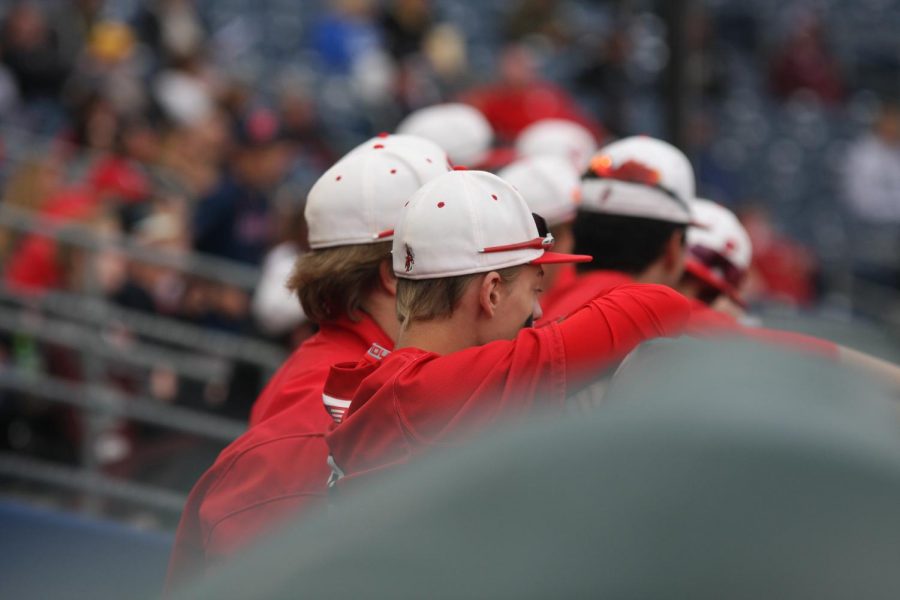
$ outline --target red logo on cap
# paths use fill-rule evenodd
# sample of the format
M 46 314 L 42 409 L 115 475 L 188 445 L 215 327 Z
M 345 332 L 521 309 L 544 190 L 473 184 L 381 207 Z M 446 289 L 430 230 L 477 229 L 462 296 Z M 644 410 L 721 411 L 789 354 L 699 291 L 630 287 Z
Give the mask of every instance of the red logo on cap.
M 405 259 L 405 268 L 404 266 L 406 272 L 412 272 L 414 265 L 414 255 L 411 249 L 408 245 L 405 245 L 405 250 L 406 254 Z
M 628 182 L 654 186 L 660 184 L 660 176 L 659 172 L 635 160 L 629 160 L 618 166 L 614 166 L 610 157 L 605 155 L 600 155 L 591 160 L 590 168 L 598 175 L 605 178 Z

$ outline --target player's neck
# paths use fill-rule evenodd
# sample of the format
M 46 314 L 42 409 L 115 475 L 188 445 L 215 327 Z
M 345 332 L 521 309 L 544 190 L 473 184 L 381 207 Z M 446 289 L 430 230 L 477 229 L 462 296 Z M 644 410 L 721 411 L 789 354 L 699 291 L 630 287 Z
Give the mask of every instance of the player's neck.
M 443 355 L 455 352 L 477 345 L 477 340 L 471 323 L 465 323 L 461 312 L 457 311 L 449 318 L 424 321 L 415 321 L 406 327 L 402 327 L 397 341 L 396 348 L 413 347 Z
M 400 324 L 397 317 L 395 305 L 395 297 L 379 289 L 370 293 L 363 303 L 363 309 L 388 336 L 393 340 L 397 340 L 400 330 Z

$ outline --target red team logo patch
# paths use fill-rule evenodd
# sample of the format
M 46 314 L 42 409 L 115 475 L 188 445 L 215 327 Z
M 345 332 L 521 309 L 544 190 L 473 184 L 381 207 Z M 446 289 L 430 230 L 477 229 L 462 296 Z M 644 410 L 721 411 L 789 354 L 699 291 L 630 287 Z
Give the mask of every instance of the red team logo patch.
M 408 245 L 405 245 L 406 256 L 405 257 L 405 268 L 404 266 L 406 272 L 412 272 L 414 265 L 414 255 L 411 249 Z

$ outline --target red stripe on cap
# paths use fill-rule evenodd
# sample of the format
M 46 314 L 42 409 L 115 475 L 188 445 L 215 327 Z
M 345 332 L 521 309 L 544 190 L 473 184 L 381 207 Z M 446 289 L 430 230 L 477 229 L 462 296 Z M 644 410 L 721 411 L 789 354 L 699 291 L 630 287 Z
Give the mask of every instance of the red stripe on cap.
M 383 231 L 376 234 L 376 239 L 381 239 L 395 235 L 394 234 L 394 229 L 389 229 Z

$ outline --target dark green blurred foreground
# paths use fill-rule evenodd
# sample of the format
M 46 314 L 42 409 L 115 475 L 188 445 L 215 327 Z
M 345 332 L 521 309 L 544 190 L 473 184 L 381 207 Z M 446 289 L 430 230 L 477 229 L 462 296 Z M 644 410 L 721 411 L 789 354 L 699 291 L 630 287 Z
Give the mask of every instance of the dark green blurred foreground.
M 752 345 L 680 342 L 657 346 L 627 367 L 611 389 L 609 403 L 590 415 L 500 432 L 464 449 L 445 452 L 334 508 L 326 521 L 300 523 L 191 590 L 184 598 L 571 598 L 900 598 L 900 433 L 897 402 L 877 387 L 836 366 Z

